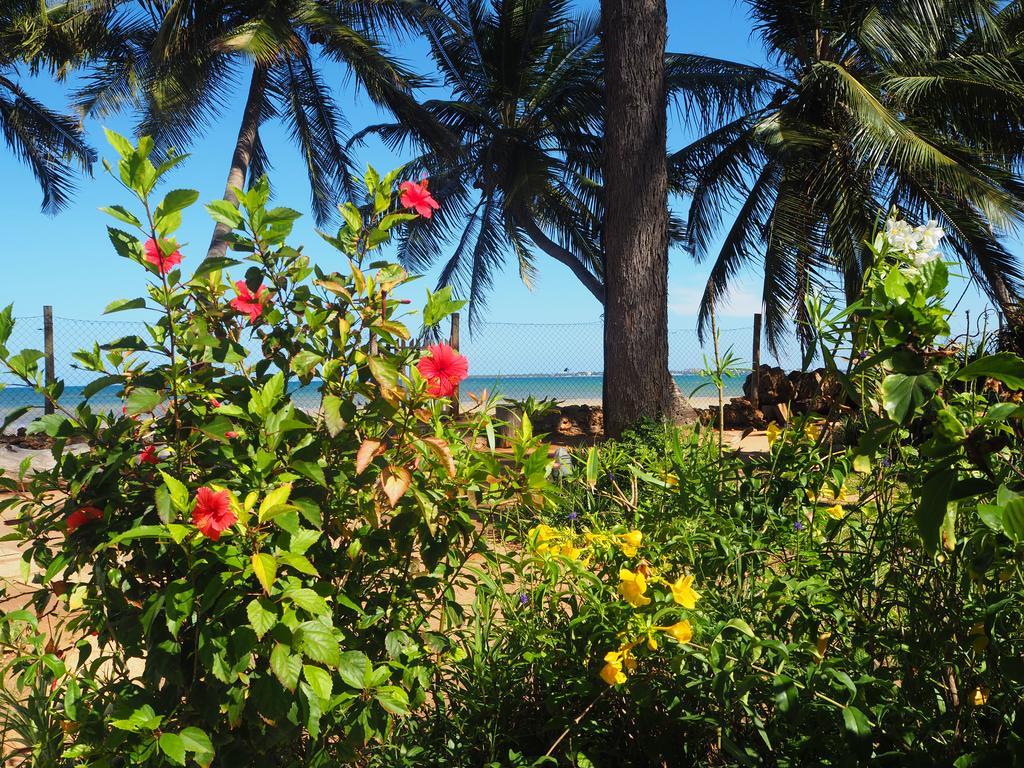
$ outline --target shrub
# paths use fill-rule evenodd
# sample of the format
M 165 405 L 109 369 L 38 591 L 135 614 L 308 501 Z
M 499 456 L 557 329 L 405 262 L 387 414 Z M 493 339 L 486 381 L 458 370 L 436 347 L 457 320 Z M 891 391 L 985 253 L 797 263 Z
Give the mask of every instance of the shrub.
M 110 133 L 119 157 L 114 173 L 136 200 L 135 211 L 118 205 L 103 209 L 128 229 L 108 228 L 113 248 L 149 277 L 145 296 L 112 303 L 107 312 L 146 308 L 156 312 L 145 333 L 75 354 L 79 364 L 97 375 L 80 406 L 70 410 L 60 403 L 61 385 L 45 386 L 37 367 L 39 352 L 4 350 L 12 326 L 10 307 L 0 315 L 0 360 L 55 403 L 57 411 L 32 425 L 53 438 L 56 467 L 24 479 L 28 489 L 1 506 L 13 514 L 34 586 L 28 609 L 3 615 L 3 635 L 16 655 L 6 672 L 20 687 L 10 700 L 47 713 L 47 749 L 28 765 L 329 765 L 354 760 L 393 731 L 396 720 L 427 702 L 432 675 L 450 645 L 445 632 L 463 611 L 453 596 L 471 555 L 484 550 L 488 508 L 544 501 L 546 464 L 505 467 L 491 453 L 474 450 L 476 439 L 493 433 L 484 416 L 456 424 L 444 416 L 446 397 L 465 372 L 464 361 L 445 347 L 422 352 L 409 344 L 406 304 L 393 295 L 410 278 L 400 266 L 373 259 L 396 230 L 413 218 L 393 189 L 398 174 L 365 174 L 366 204 L 339 206 L 345 224 L 326 241 L 339 251 L 341 270 L 323 271 L 287 242 L 297 211 L 271 206 L 266 178 L 238 194 L 239 208 L 220 200 L 206 206 L 212 218 L 228 227 L 232 258 L 204 260 L 189 277 L 174 234 L 198 193 L 177 188 L 154 200 L 154 190 L 180 158 L 154 164 L 148 138 L 134 145 Z M 428 295 L 422 323 L 433 327 L 458 306 L 447 290 Z M 97 412 L 89 399 L 113 386 L 123 397 L 123 412 Z M 316 411 L 303 411 L 292 400 L 296 393 L 316 394 Z M 228 271 L 245 268 L 243 279 L 228 280 Z

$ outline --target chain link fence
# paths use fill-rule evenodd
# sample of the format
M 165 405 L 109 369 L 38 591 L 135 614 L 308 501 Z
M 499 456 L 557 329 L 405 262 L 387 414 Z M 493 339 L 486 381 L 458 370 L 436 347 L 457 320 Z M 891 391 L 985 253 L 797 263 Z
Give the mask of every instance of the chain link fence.
M 568 404 L 601 404 L 604 330 L 601 323 L 532 324 L 531 323 L 478 323 L 461 334 L 461 351 L 470 360 L 470 377 L 462 386 L 463 397 L 486 390 L 508 399 L 549 398 Z M 130 335 L 149 339 L 143 323 L 135 321 L 87 320 L 54 316 L 53 321 L 53 363 L 56 377 L 65 383 L 62 403 L 72 408 L 81 400 L 83 390 L 96 376 L 78 365 L 72 355 L 75 351 L 109 343 Z M 694 395 L 695 405 L 708 405 L 717 394 L 701 370 L 715 359 L 710 338 L 702 343 L 694 329 L 669 329 L 669 367 L 683 395 Z M 752 363 L 754 323 L 745 326 L 724 328 L 719 331 L 719 355 L 733 355 L 735 376 L 726 380 L 725 398 L 740 396 Z M 9 413 L 28 405 L 33 409 L 9 426 L 9 430 L 25 425 L 44 410 L 39 396 L 8 372 L 0 370 L 0 425 Z M 974 345 L 990 338 L 998 326 L 997 313 L 958 314 L 953 325 L 953 342 Z M 18 318 L 7 347 L 12 352 L 25 348 L 44 351 L 44 315 Z M 762 345 L 761 363 L 793 370 L 801 368 L 801 351 L 795 339 L 776 355 Z M 120 408 L 114 387 L 91 398 L 97 408 Z

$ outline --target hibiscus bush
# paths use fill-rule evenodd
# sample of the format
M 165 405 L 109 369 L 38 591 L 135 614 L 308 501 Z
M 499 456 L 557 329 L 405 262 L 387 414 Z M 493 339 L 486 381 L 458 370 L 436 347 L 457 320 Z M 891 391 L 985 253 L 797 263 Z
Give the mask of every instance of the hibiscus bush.
M 107 230 L 117 255 L 137 264 L 141 296 L 114 301 L 107 312 L 148 309 L 155 316 L 143 333 L 76 353 L 77 364 L 96 375 L 76 408 L 63 405 L 61 383 L 46 385 L 38 368 L 40 352 L 7 350 L 13 311 L 0 312 L 0 361 L 56 405 L 31 428 L 53 438 L 54 469 L 0 481 L 14 496 L 0 504 L 23 546 L 23 578 L 33 586 L 24 609 L 2 614 L 0 635 L 9 653 L 8 741 L 26 765 L 131 765 L 312 766 L 354 761 L 393 732 L 399 720 L 428 701 L 435 669 L 451 648 L 448 632 L 464 611 L 455 595 L 497 509 L 545 503 L 547 466 L 528 445 L 504 462 L 474 446 L 494 438 L 486 413 L 454 423 L 446 414 L 450 397 L 467 373 L 467 360 L 444 344 L 421 350 L 410 343 L 410 319 L 430 330 L 459 306 L 447 291 L 429 293 L 420 319 L 395 294 L 411 277 L 378 255 L 399 228 L 437 208 L 425 182 L 405 182 L 396 194 L 397 173 L 364 175 L 365 200 L 340 205 L 342 228 L 324 238 L 335 252 L 318 268 L 303 249 L 287 244 L 297 211 L 270 205 L 266 178 L 237 193 L 238 206 L 218 199 L 205 207 L 215 221 L 228 227 L 229 257 L 199 259 L 174 237 L 198 194 L 185 188 L 156 193 L 181 157 L 154 162 L 152 140 L 130 141 L 110 133 L 119 160 L 109 169 L 135 200 L 103 209 L 118 222 Z M 116 387 L 124 408 L 108 413 L 91 405 L 91 397 Z M 296 407 L 299 395 L 316 398 L 314 410 Z

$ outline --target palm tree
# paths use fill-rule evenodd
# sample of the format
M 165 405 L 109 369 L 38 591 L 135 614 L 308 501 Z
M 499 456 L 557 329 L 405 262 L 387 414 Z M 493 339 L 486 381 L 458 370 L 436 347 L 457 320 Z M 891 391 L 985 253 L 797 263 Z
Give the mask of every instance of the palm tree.
M 667 30 L 666 0 L 601 0 L 606 63 L 605 210 L 604 226 L 606 291 L 604 345 L 604 419 L 606 435 L 615 436 L 640 420 L 679 416 L 681 398 L 668 369 L 668 259 L 669 237 L 668 180 L 665 153 L 667 135 L 665 57 Z
M 570 16 L 570 0 L 513 0 L 494 4 L 478 0 L 438 0 L 439 15 L 426 26 L 432 56 L 450 91 L 450 97 L 424 102 L 424 109 L 452 133 L 450 143 L 421 142 L 409 124 L 372 125 L 355 136 L 355 141 L 376 133 L 395 149 L 416 142 L 424 151 L 408 167 L 409 172 L 429 175 L 432 191 L 443 206 L 430 222 L 410 229 L 400 246 L 400 257 L 408 268 L 422 270 L 441 260 L 448 246 L 454 245 L 441 270 L 440 284 L 452 284 L 470 300 L 470 321 L 478 319 L 494 277 L 511 254 L 518 262 L 520 276 L 529 284 L 536 271 L 534 248 L 567 267 L 600 303 L 604 300 L 600 243 L 601 207 L 600 174 L 603 109 L 602 66 L 597 18 L 588 15 Z
M 119 3 L 110 25 L 116 45 L 108 45 L 78 95 L 78 105 L 87 116 L 100 117 L 126 107 L 140 109 L 139 133 L 153 136 L 158 147 L 183 149 L 211 124 L 222 119 L 223 106 L 241 74 L 249 83 L 223 198 L 237 204 L 233 190 L 262 175 L 270 162 L 260 136 L 263 125 L 276 118 L 285 124 L 304 161 L 312 192 L 312 208 L 319 224 L 330 219 L 339 193 L 350 183 L 352 164 L 344 139 L 347 124 L 332 95 L 325 66 L 339 63 L 376 104 L 385 106 L 400 119 L 419 127 L 430 140 L 445 141 L 440 128 L 425 120 L 410 92 L 424 81 L 387 52 L 381 40 L 384 29 L 412 30 L 423 12 L 422 4 L 405 0 L 280 0 L 216 2 L 143 0 Z M 207 257 L 224 255 L 227 225 L 218 224 Z
M 670 158 L 675 182 L 692 190 L 686 243 L 699 259 L 709 255 L 728 212 L 731 222 L 716 256 L 700 311 L 700 329 L 739 271 L 758 261 L 764 269 L 763 298 L 768 339 L 774 348 L 783 337 L 793 312 L 801 319 L 806 294 L 837 279 L 848 298 L 857 294 L 869 256 L 863 244 L 890 207 L 920 220 L 935 218 L 947 232 L 947 241 L 975 281 L 1004 309 L 1020 299 L 1024 276 L 1002 239 L 1024 219 L 1024 189 L 1020 176 L 1024 113 L 1024 81 L 1012 24 L 1020 24 L 1018 3 L 983 0 L 745 0 L 772 66 L 760 67 L 695 55 L 676 57 L 672 64 L 690 115 L 706 134 Z
M 74 186 L 74 176 L 78 171 L 90 172 L 97 155 L 86 141 L 80 120 L 51 109 L 30 95 L 21 84 L 18 73 L 22 67 L 34 72 L 46 69 L 57 75 L 69 57 L 61 39 L 69 22 L 54 8 L 46 25 L 34 24 L 40 4 L 31 0 L 18 0 L 5 3 L 0 8 L 0 133 L 11 152 L 30 167 L 43 192 L 42 210 L 53 215 L 66 205 Z

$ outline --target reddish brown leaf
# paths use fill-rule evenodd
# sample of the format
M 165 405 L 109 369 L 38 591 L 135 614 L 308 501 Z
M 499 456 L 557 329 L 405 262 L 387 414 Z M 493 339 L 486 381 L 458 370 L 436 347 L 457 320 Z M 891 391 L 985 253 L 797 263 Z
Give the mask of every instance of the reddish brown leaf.
M 357 452 L 355 468 L 357 475 L 361 474 L 375 457 L 383 453 L 383 444 L 380 440 L 366 439 L 360 446 Z
M 427 437 L 422 440 L 444 465 L 450 477 L 454 477 L 456 473 L 456 466 L 450 446 L 444 439 L 436 437 Z
M 394 508 L 411 485 L 412 476 L 407 468 L 396 466 L 389 466 L 382 471 L 380 479 L 381 487 L 390 505 Z

